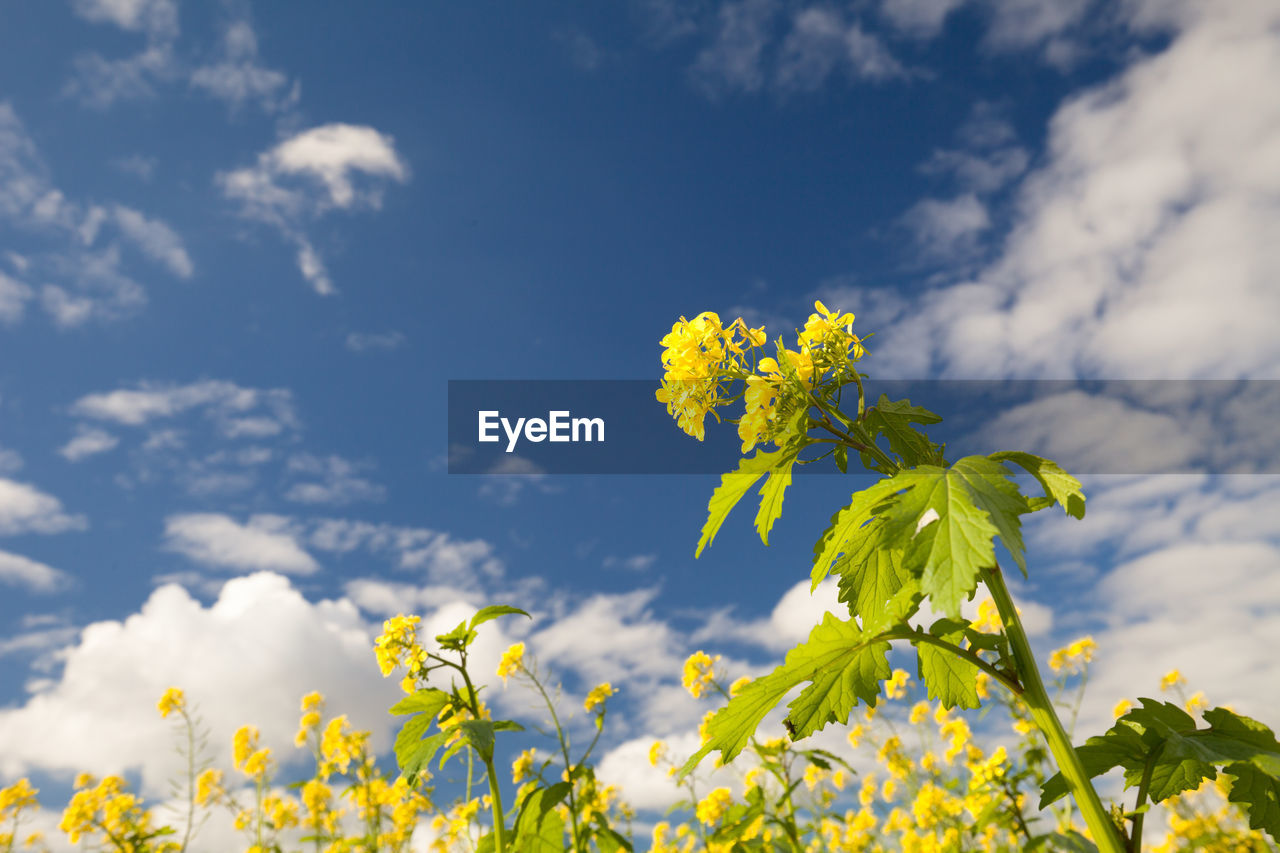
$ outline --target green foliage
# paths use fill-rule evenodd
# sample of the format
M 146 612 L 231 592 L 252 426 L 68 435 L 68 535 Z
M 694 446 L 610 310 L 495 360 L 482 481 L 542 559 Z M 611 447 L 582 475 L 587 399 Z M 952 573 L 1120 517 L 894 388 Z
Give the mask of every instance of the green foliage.
M 1141 698 L 1141 706 L 1127 712 L 1104 735 L 1090 738 L 1077 752 L 1091 779 L 1117 767 L 1123 768 L 1126 788 L 1146 786 L 1146 794 L 1157 803 L 1198 787 L 1204 779 L 1215 779 L 1220 767 L 1233 779 L 1229 800 L 1249 807 L 1251 828 L 1263 829 L 1274 837 L 1280 836 L 1280 746 L 1273 732 L 1262 723 L 1218 707 L 1203 713 L 1209 728 L 1198 728 L 1193 717 L 1174 704 Z M 1041 808 L 1064 796 L 1069 790 L 1060 773 L 1049 779 L 1042 788 Z
M 700 556 L 704 547 L 712 542 L 728 514 L 760 477 L 780 466 L 785 455 L 781 452 L 767 452 L 759 449 L 752 457 L 742 459 L 735 471 L 722 475 L 720 485 L 714 491 L 708 505 L 708 517 L 703 526 L 694 557 Z M 778 514 L 781 510 L 782 490 L 779 488 L 776 500 Z
M 839 620 L 828 612 L 820 624 L 813 629 L 808 640 L 788 653 L 784 663 L 768 675 L 754 680 L 712 717 L 707 727 L 709 739 L 685 764 L 681 772 L 689 773 L 711 750 L 720 750 L 724 762 L 730 761 L 742 750 L 764 716 L 795 686 L 808 682 L 808 686 L 790 704 L 789 727 L 795 737 L 803 737 L 833 721 L 847 723 L 849 712 L 860 700 L 874 707 L 880 684 L 890 673 L 887 655 L 889 643 L 877 637 L 867 638 L 854 620 Z

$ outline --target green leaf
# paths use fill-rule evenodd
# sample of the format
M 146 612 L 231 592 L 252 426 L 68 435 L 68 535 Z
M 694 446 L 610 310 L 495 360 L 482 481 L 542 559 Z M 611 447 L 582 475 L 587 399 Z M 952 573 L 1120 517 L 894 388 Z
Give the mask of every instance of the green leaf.
M 755 526 L 764 544 L 768 546 L 768 535 L 774 523 L 781 515 L 785 491 L 792 481 L 792 470 L 799 451 L 798 446 L 789 446 L 783 450 L 785 454 L 770 471 L 765 483 L 759 491 L 761 502 L 755 520 Z
M 398 715 L 411 715 L 398 733 L 395 742 L 396 760 L 402 774 L 413 781 L 417 775 L 432 759 L 440 747 L 447 739 L 443 732 L 427 738 L 427 732 L 438 714 L 450 701 L 449 695 L 435 688 L 425 688 L 401 699 L 390 708 L 390 713 Z
M 397 715 L 414 714 L 425 714 L 428 719 L 435 717 L 449 701 L 449 695 L 442 691 L 434 688 L 424 688 L 401 699 L 390 708 L 390 713 Z
M 878 481 L 871 486 L 852 495 L 850 504 L 835 513 L 828 528 L 814 547 L 815 558 L 811 576 L 811 589 L 816 589 L 817 585 L 825 578 L 838 558 L 847 553 L 867 555 L 877 548 L 880 540 L 876 537 L 863 542 L 865 536 L 879 536 L 880 530 L 866 527 L 869 521 L 888 504 L 903 487 L 892 479 L 886 478 Z
M 1253 764 L 1245 762 L 1236 762 L 1224 768 L 1233 779 L 1228 801 L 1245 806 L 1249 814 L 1249 824 L 1252 829 L 1263 829 L 1274 839 L 1280 839 L 1280 778 L 1263 771 Z
M 942 422 L 942 417 L 924 408 L 911 405 L 909 400 L 890 401 L 883 393 L 875 406 L 867 409 L 861 421 L 874 438 L 882 434 L 888 439 L 891 451 L 898 455 L 905 467 L 913 467 L 923 464 L 937 465 L 942 462 L 939 448 L 926 435 L 912 427 L 911 424 L 934 424 Z
M 492 760 L 495 741 L 495 727 L 493 722 L 486 720 L 467 720 L 457 724 L 463 735 L 463 739 L 474 748 L 481 759 L 487 762 Z
M 1016 451 L 992 453 L 989 458 L 998 462 L 1010 462 L 1021 467 L 1038 480 L 1051 504 L 1055 502 L 1063 507 L 1068 514 L 1078 519 L 1083 519 L 1085 514 L 1085 498 L 1079 481 L 1064 471 L 1057 463 L 1032 454 Z
M 537 788 L 525 798 L 515 825 L 514 849 L 520 853 L 561 853 L 564 849 L 564 822 L 555 808 L 567 796 L 571 786 L 569 782 L 560 782 L 550 786 Z
M 615 830 L 606 824 L 602 815 L 597 815 L 597 825 L 593 832 L 596 842 L 602 853 L 616 853 L 621 850 L 630 853 L 633 849 L 631 842 Z
M 474 630 L 478 626 L 501 616 L 511 614 L 516 614 L 525 616 L 531 618 L 530 614 L 523 610 L 512 606 L 504 605 L 495 605 L 493 606 L 487 606 L 479 610 L 473 617 L 470 624 L 470 629 Z
M 883 542 L 883 521 L 874 518 L 834 565 L 833 569 L 839 574 L 838 599 L 849 605 L 852 614 L 863 617 L 863 625 L 880 620 L 889 601 L 905 588 L 918 589 L 918 584 L 903 564 L 903 550 L 887 547 Z
M 975 709 L 981 706 L 976 687 L 979 668 L 973 663 L 935 645 L 925 642 L 916 642 L 919 661 L 919 674 L 926 686 L 929 699 L 937 699 L 947 710 L 956 707 Z
M 874 707 L 881 682 L 890 675 L 890 668 L 887 660 L 888 642 L 863 633 L 854 620 L 840 620 L 828 612 L 806 641 L 788 652 L 783 664 L 767 675 L 752 681 L 712 717 L 707 726 L 708 740 L 684 765 L 681 772 L 687 775 L 711 750 L 720 750 L 723 762 L 729 762 L 742 750 L 762 719 L 793 687 L 806 682 L 812 683 L 790 705 L 789 721 L 796 732 L 811 733 L 832 720 L 847 721 L 849 712 L 859 699 Z
M 708 517 L 703 526 L 694 557 L 699 557 L 704 547 L 711 543 L 731 510 L 761 476 L 774 468 L 780 461 L 783 455 L 782 451 L 768 452 L 759 449 L 752 457 L 741 459 L 737 470 L 721 475 L 721 483 L 714 491 L 708 503 Z
M 905 566 L 921 578 L 921 587 L 936 609 L 948 616 L 959 617 L 960 605 L 976 588 L 979 571 L 995 564 L 994 539 L 998 534 L 1019 566 L 1025 568 L 1019 515 L 1029 509 L 1005 468 L 984 457 L 970 456 L 957 461 L 950 469 L 924 466 L 900 472 L 888 482 L 907 490 L 881 512 L 886 521 L 885 538 L 890 545 L 905 545 Z M 931 510 L 938 517 L 921 525 Z

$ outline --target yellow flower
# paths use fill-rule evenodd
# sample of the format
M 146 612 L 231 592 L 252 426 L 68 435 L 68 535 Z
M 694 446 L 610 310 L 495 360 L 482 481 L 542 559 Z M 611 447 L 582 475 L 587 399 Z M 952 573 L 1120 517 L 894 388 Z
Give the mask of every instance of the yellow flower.
M 929 703 L 926 701 L 920 701 L 915 704 L 910 712 L 908 721 L 910 725 L 917 725 L 930 716 L 931 710 Z
M 903 697 L 910 682 L 910 676 L 905 670 L 899 669 L 895 669 L 890 678 L 885 681 L 884 686 L 886 697 L 890 699 L 898 699 Z
M 1185 702 L 1185 708 L 1187 712 L 1193 714 L 1202 709 L 1208 706 L 1205 695 L 1202 691 L 1198 691 Z
M 259 732 L 256 726 L 246 725 L 238 729 L 233 736 L 232 754 L 235 767 L 240 769 L 256 749 L 259 737 Z
M 375 641 L 375 654 L 382 674 L 385 678 L 400 664 L 405 663 L 412 668 L 425 660 L 425 653 L 417 642 L 416 630 L 421 618 L 417 616 L 407 616 L 399 614 L 384 621 L 383 632 Z
M 38 789 L 33 788 L 25 776 L 7 788 L 0 789 L 0 824 L 6 821 L 12 816 L 16 816 L 21 810 L 38 806 L 37 798 Z
M 301 711 L 305 712 L 317 710 L 324 704 L 324 696 L 318 692 L 314 691 L 302 697 L 301 704 Z
M 183 691 L 177 687 L 170 687 L 165 692 L 157 704 L 157 708 L 162 718 L 167 718 L 170 713 L 176 712 L 180 713 L 185 710 L 185 697 Z
M 1162 691 L 1167 691 L 1175 687 L 1182 686 L 1186 683 L 1184 678 L 1178 669 L 1173 669 L 1162 678 L 1160 687 Z
M 536 750 L 532 749 L 527 749 L 521 753 L 519 757 L 512 763 L 512 780 L 514 784 L 519 784 L 527 778 L 532 777 L 534 760 L 536 756 Z
M 700 650 L 690 656 L 684 664 L 682 678 L 683 685 L 693 698 L 700 698 L 714 682 L 714 666 L 720 660 L 720 656 L 710 657 L 704 652 Z
M 1113 716 L 1118 719 L 1133 707 L 1133 703 L 1127 699 L 1121 699 L 1116 705 L 1113 710 Z
M 195 798 L 198 805 L 204 806 L 221 799 L 223 774 L 220 770 L 209 768 L 200 773 L 196 781 L 196 794 Z
M 732 802 L 732 795 L 728 787 L 720 787 L 713 790 L 702 800 L 697 805 L 695 811 L 696 818 L 705 825 L 711 825 L 719 821 Z
M 664 742 L 660 740 L 655 740 L 651 746 L 648 753 L 648 758 L 650 766 L 657 767 L 661 760 L 665 757 L 666 751 L 666 746 Z
M 584 708 L 588 713 L 599 707 L 603 709 L 606 699 L 615 693 L 610 683 L 604 682 L 593 688 L 588 694 L 584 702 Z
M 729 688 L 729 693 L 731 697 L 737 696 L 747 685 L 751 683 L 752 679 L 748 676 L 743 676 L 733 682 Z
M 496 674 L 506 683 L 509 676 L 517 673 L 523 666 L 523 658 L 526 645 L 522 642 L 517 642 L 509 647 L 502 655 Z

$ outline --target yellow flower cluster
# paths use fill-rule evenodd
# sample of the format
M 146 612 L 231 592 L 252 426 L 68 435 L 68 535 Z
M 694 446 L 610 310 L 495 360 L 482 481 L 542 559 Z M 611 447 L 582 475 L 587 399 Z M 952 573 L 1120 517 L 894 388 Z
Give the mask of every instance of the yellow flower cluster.
M 704 312 L 691 321 L 681 317 L 661 340 L 664 377 L 656 395 L 684 432 L 701 440 L 705 437 L 705 416 L 732 399 L 726 390 L 733 381 L 743 379 L 744 413 L 737 423 L 744 455 L 758 444 L 772 439 L 781 446 L 789 437 L 779 428 L 793 412 L 810 407 L 807 396 L 828 370 L 842 375 L 846 366 L 866 354 L 861 339 L 852 333 L 853 314 L 835 314 L 818 300 L 797 339 L 797 350 L 789 349 L 779 340 L 777 357 L 763 357 L 749 365 L 747 354 L 767 342 L 764 328 L 751 329 L 739 318 L 726 327 L 715 313 Z M 799 382 L 798 395 L 788 393 L 789 379 Z
M 101 833 L 104 839 L 125 839 L 131 846 L 137 843 L 135 839 L 149 835 L 151 830 L 151 817 L 138 798 L 127 791 L 126 783 L 119 776 L 109 775 L 94 784 L 93 778 L 83 773 L 76 781 L 77 788 L 63 814 L 59 826 L 68 836 L 73 845 L 83 838 L 92 838 Z M 175 851 L 180 846 L 174 842 L 162 842 L 149 849 L 156 851 Z
M 260 733 L 256 726 L 246 725 L 238 729 L 233 736 L 232 753 L 234 766 L 248 777 L 257 780 L 263 779 L 269 771 L 270 759 L 270 748 L 259 748 Z
M 375 641 L 375 655 L 381 672 L 384 677 L 388 676 L 400 665 L 406 666 L 410 672 L 406 679 L 411 680 L 420 670 L 427 660 L 426 653 L 417 639 L 417 627 L 420 622 L 420 616 L 399 614 L 384 621 L 383 631 Z M 405 692 L 413 692 L 407 688 Z
M 522 642 L 517 642 L 509 647 L 502 655 L 496 674 L 506 683 L 509 676 L 516 674 L 523 666 L 523 661 L 526 645 Z
M 714 682 L 714 671 L 715 665 L 720 659 L 719 655 L 712 657 L 700 650 L 691 655 L 685 662 L 683 666 L 682 681 L 684 688 L 695 698 L 701 698 Z
M 610 683 L 605 682 L 596 686 L 590 691 L 584 701 L 584 711 L 591 712 L 598 708 L 603 710 L 607 697 L 614 695 L 615 691 Z
M 687 434 L 703 440 L 705 433 L 704 423 L 706 415 L 722 402 L 725 362 L 741 357 L 746 350 L 763 345 L 766 339 L 763 329 L 752 330 L 739 318 L 726 327 L 722 325 L 719 316 L 712 312 L 704 312 L 690 321 L 682 316 L 659 342 L 664 348 L 661 358 L 664 370 L 661 388 L 656 393 L 657 401 L 665 403 L 669 414 L 676 418 L 678 426 Z
M 170 687 L 165 692 L 157 704 L 157 708 L 162 718 L 167 718 L 170 714 L 175 712 L 182 713 L 185 711 L 185 696 L 182 690 L 176 687 Z
M 1085 636 L 1051 653 L 1049 661 L 1050 668 L 1056 673 L 1075 673 L 1083 671 L 1088 663 L 1092 661 L 1097 645 L 1091 636 Z

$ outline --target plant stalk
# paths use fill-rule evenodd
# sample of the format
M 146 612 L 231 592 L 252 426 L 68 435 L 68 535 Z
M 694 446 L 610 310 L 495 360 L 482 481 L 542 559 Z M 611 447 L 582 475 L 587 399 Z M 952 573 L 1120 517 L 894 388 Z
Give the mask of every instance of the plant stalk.
M 983 570 L 982 575 L 999 611 L 1023 688 L 1021 697 L 1037 727 L 1045 737 L 1100 853 L 1125 853 L 1126 849 L 1111 818 L 1101 801 L 1055 709 L 1046 689 L 1028 639 L 1015 605 L 998 566 Z

